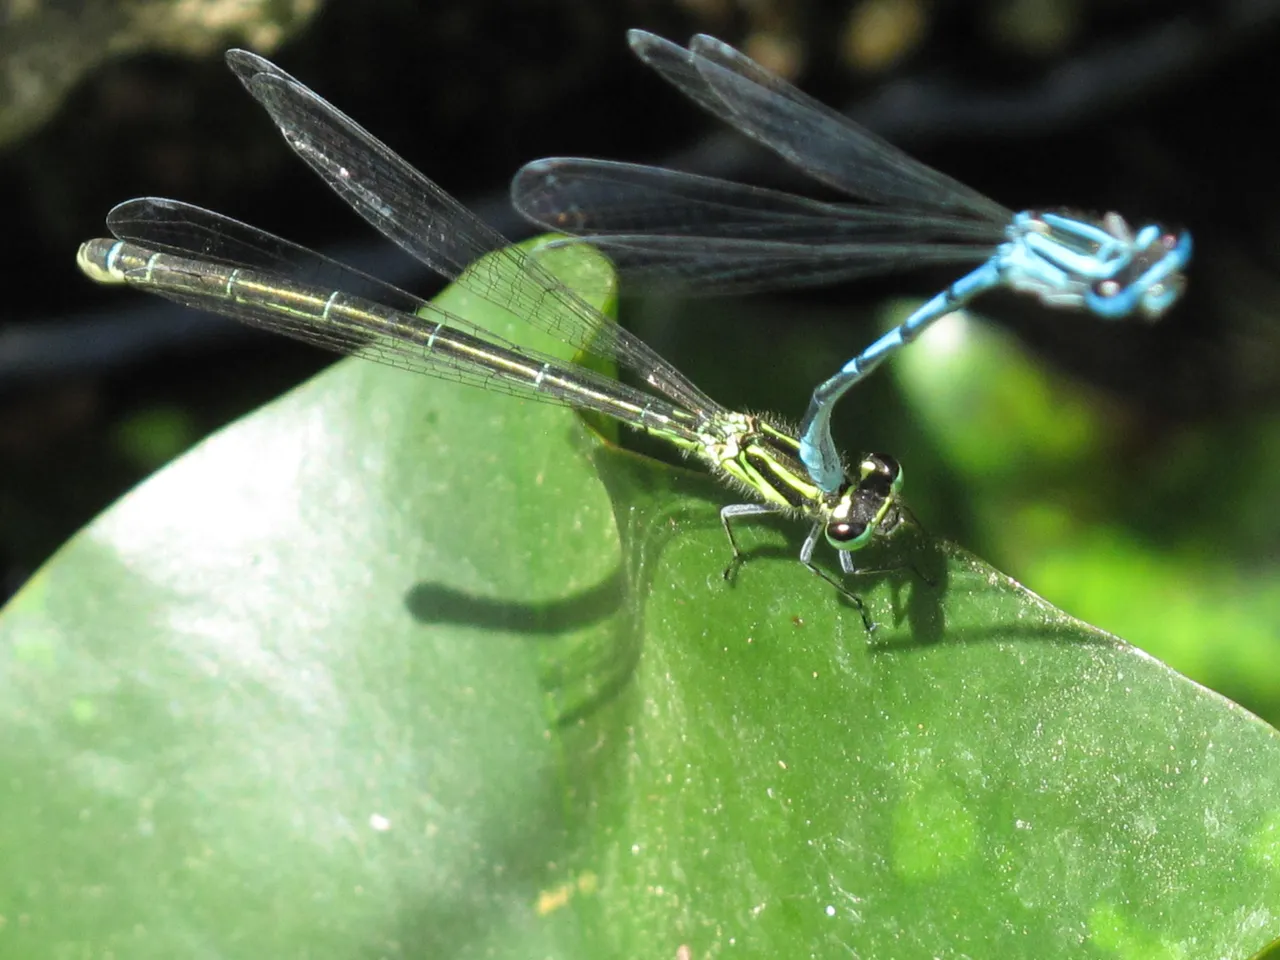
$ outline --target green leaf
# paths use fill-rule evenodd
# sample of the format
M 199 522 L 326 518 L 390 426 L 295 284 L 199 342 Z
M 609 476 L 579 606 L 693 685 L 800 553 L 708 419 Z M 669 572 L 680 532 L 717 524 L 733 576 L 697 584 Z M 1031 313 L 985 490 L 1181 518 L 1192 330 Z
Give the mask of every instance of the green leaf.
M 1118 633 L 1201 682 L 1235 697 L 1273 721 L 1280 717 L 1280 634 L 1280 582 L 1273 549 L 1280 526 L 1274 487 L 1280 458 L 1280 419 L 1267 411 L 1228 430 L 1217 420 L 1156 429 L 1131 413 L 1122 416 L 1106 395 L 1046 370 L 1004 333 L 956 315 L 941 323 L 893 365 L 906 401 L 935 443 L 954 497 L 967 502 L 971 543 L 1063 608 Z
M 728 550 L 716 511 L 730 496 L 706 477 L 605 445 L 571 412 L 349 361 L 210 439 L 126 497 L 62 549 L 0 616 L 2 708 L 0 954 L 8 956 L 437 957 L 1211 957 L 1248 955 L 1275 934 L 1280 882 L 1280 741 L 1274 729 L 1118 640 L 1070 619 L 964 552 L 907 532 L 865 559 L 895 570 L 856 582 L 880 627 L 869 637 L 856 613 L 793 559 L 804 531 L 784 522 L 741 527 L 749 559 L 726 583 Z M 440 296 L 446 308 L 527 344 L 536 337 L 455 287 Z M 556 268 L 602 291 L 602 265 L 586 252 L 557 254 Z

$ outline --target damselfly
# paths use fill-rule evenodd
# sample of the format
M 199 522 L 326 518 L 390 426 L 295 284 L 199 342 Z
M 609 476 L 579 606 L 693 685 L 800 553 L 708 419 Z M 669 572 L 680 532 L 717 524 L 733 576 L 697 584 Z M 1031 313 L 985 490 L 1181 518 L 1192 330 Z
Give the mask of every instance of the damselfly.
M 433 305 L 290 242 L 208 210 L 170 200 L 143 197 L 112 209 L 106 221 L 115 239 L 94 239 L 82 245 L 77 257 L 81 270 L 99 283 L 122 283 L 328 349 L 529 399 L 595 411 L 667 441 L 756 502 L 725 506 L 719 513 L 736 562 L 741 558 L 731 524 L 741 517 L 782 513 L 811 522 L 799 560 L 856 604 L 868 629 L 873 627 L 861 600 L 811 561 L 820 536 L 838 550 L 843 573 L 858 574 L 851 553 L 899 528 L 906 508 L 900 502 L 901 470 L 891 457 L 869 454 L 858 463 L 855 476 L 832 491 L 818 490 L 801 465 L 794 433 L 764 417 L 730 411 L 712 400 L 638 338 L 610 321 L 549 273 L 538 253 L 512 246 L 436 185 L 334 107 L 265 59 L 234 49 L 226 60 L 248 91 L 266 109 L 294 151 L 366 220 L 416 258 L 472 293 L 583 351 L 628 369 L 651 390 L 633 387 L 588 369 L 519 347 Z
M 1014 212 L 917 161 L 709 35 L 694 36 L 687 49 L 635 29 L 628 35 L 633 52 L 691 99 L 819 181 L 857 199 L 859 203 L 824 203 L 785 193 L 644 166 L 575 158 L 549 158 L 526 165 L 512 182 L 513 203 L 531 221 L 602 244 L 630 281 L 700 293 L 739 293 L 791 285 L 832 282 L 930 264 L 985 262 L 931 299 L 815 389 L 801 428 L 800 457 L 819 489 L 832 493 L 843 481 L 842 463 L 830 433 L 830 417 L 838 399 L 891 353 L 915 339 L 929 324 L 982 293 L 999 286 L 1031 294 L 1052 307 L 1084 309 L 1101 318 L 1160 317 L 1180 296 L 1192 246 L 1190 234 L 1150 224 L 1134 230 L 1118 212 L 1096 217 L 1067 212 Z

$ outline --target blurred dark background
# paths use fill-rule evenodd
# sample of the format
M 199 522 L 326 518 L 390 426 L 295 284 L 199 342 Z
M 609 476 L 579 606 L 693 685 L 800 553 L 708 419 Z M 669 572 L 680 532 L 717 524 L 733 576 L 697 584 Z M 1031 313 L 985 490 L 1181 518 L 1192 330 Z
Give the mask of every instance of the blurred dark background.
M 717 125 L 630 56 L 623 32 L 639 26 L 680 41 L 701 30 L 722 37 L 930 163 L 1014 208 L 1063 205 L 1188 224 L 1197 240 L 1189 290 L 1179 308 L 1153 329 L 1065 319 L 1017 298 L 995 298 L 980 311 L 1014 336 L 1043 390 L 1081 390 L 1066 402 L 1043 402 L 1043 423 L 930 419 L 931 399 L 890 374 L 845 401 L 840 433 L 847 450 L 884 449 L 904 460 L 914 508 L 930 531 L 956 539 L 1078 615 L 1116 631 L 1274 720 L 1280 716 L 1280 683 L 1270 677 L 1277 649 L 1280 431 L 1277 426 L 1280 184 L 1275 161 L 1280 0 L 844 0 L 618 0 L 614 3 L 373 0 L 244 4 L 233 22 L 221 4 L 0 2 L 0 246 L 6 297 L 0 311 L 0 599 L 14 592 L 65 539 L 166 460 L 330 362 L 319 353 L 82 279 L 73 262 L 77 244 L 100 233 L 111 205 L 138 194 L 168 195 L 223 211 L 346 259 L 426 295 L 438 285 L 377 237 L 296 160 L 220 60 L 226 46 L 248 45 L 279 62 L 515 239 L 531 232 L 507 207 L 506 181 L 521 164 L 539 156 L 576 154 L 652 162 L 818 194 L 772 156 Z M 658 348 L 726 404 L 800 414 L 810 388 L 882 328 L 888 298 L 928 295 L 954 276 L 923 274 L 697 309 L 653 302 L 624 313 Z M 1041 458 L 1040 442 L 1078 402 L 1087 411 L 1088 439 Z M 1007 359 L 973 379 L 986 387 L 1010 363 Z M 1004 404 L 1022 414 L 1037 404 L 1014 395 Z

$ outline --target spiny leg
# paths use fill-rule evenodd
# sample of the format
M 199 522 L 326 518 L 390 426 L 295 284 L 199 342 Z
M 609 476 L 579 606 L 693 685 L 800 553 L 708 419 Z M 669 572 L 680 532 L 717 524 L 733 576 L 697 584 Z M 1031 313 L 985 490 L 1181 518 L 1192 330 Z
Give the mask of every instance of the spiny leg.
M 861 597 L 853 593 L 841 582 L 832 577 L 812 562 L 812 556 L 823 529 L 823 523 L 814 523 L 802 546 L 799 559 L 808 570 L 834 587 L 839 594 L 851 602 L 856 608 L 868 633 L 873 633 L 877 625 L 871 618 L 864 602 Z M 861 573 L 853 563 L 851 553 L 847 551 L 839 551 L 842 571 L 849 575 Z
M 868 633 L 873 633 L 877 625 L 871 618 L 861 597 L 851 592 L 839 581 L 828 574 L 812 562 L 812 556 L 823 529 L 823 523 L 816 523 L 811 528 L 801 548 L 799 560 L 810 572 L 827 582 L 856 607 Z M 736 542 L 730 522 L 744 517 L 776 514 L 784 512 L 781 508 L 762 504 L 736 504 L 723 507 L 720 512 L 722 524 L 734 555 L 732 561 L 723 574 L 725 581 L 731 581 L 734 573 L 745 559 Z M 842 571 L 849 574 L 866 573 L 854 565 L 849 552 L 840 551 Z
M 722 524 L 733 553 L 733 559 L 723 572 L 723 578 L 727 581 L 732 581 L 733 576 L 737 569 L 745 559 L 742 554 L 736 542 L 730 521 L 745 517 L 775 514 L 783 512 L 781 508 L 769 505 L 748 503 L 729 505 L 722 508 L 720 514 Z

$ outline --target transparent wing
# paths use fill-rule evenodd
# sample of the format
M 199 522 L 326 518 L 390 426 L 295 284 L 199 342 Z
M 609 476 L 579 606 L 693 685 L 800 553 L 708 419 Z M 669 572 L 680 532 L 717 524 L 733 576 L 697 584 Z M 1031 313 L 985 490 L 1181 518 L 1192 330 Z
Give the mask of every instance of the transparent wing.
M 635 422 L 652 423 L 659 418 L 680 419 L 680 412 L 664 400 L 597 373 L 516 345 L 434 304 L 418 301 L 417 312 L 408 312 L 340 290 L 310 284 L 259 268 L 285 250 L 287 262 L 303 270 L 348 268 L 270 234 L 199 208 L 186 208 L 197 212 L 203 227 L 215 227 L 217 234 L 204 234 L 200 260 L 179 255 L 191 233 L 175 233 L 167 251 L 102 239 L 85 242 L 77 258 L 83 271 L 101 282 L 122 282 L 186 306 L 215 313 L 340 354 L 354 355 L 396 368 L 552 404 L 594 409 Z M 124 230 L 139 222 L 127 208 L 118 219 Z M 627 416 L 628 410 L 643 411 L 643 415 Z M 232 258 L 246 253 L 243 262 Z
M 109 212 L 105 222 L 115 237 L 158 251 L 229 266 L 246 267 L 278 274 L 318 288 L 343 291 L 412 314 L 426 303 L 422 299 L 381 280 L 307 248 L 217 212 L 172 199 L 145 196 L 120 203 Z
M 811 245 L 770 244 L 767 249 L 749 241 L 625 235 L 589 236 L 552 242 L 552 247 L 584 242 L 602 250 L 617 264 L 625 290 L 669 291 L 688 296 L 740 295 L 774 290 L 825 285 L 892 271 L 914 269 L 926 264 L 977 263 L 986 258 L 983 252 L 960 255 L 955 247 L 903 247 L 897 257 L 891 249 L 877 248 L 877 253 L 889 256 L 871 268 L 867 262 L 841 258 L 857 258 L 863 249 L 857 245 L 831 246 L 832 256 L 815 259 Z M 696 244 L 697 256 L 690 256 Z
M 425 177 L 351 119 L 265 59 L 240 49 L 227 52 L 228 63 L 251 95 L 265 108 L 293 150 L 369 223 L 412 256 L 475 294 L 578 348 L 625 365 L 646 382 L 690 410 L 711 410 L 719 407 L 642 341 L 608 320 L 547 272 L 536 255 L 513 247 L 429 179 Z M 491 253 L 477 268 L 465 269 Z
M 628 36 L 635 55 L 701 106 L 816 179 L 861 200 L 919 211 L 961 214 L 1002 224 L 1007 223 L 1011 212 L 976 191 L 915 160 L 846 117 L 806 95 L 723 42 L 702 34 L 692 38 L 688 50 L 647 32 L 633 29 Z
M 512 202 L 525 217 L 547 228 L 577 235 L 605 249 L 616 262 L 629 287 L 677 288 L 691 294 L 743 293 L 782 287 L 824 284 L 929 264 L 970 263 L 986 259 L 1003 239 L 1003 225 L 959 215 L 915 212 L 860 205 L 827 203 L 767 189 L 647 166 L 576 158 L 548 158 L 524 166 L 512 180 Z

